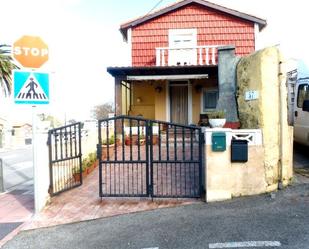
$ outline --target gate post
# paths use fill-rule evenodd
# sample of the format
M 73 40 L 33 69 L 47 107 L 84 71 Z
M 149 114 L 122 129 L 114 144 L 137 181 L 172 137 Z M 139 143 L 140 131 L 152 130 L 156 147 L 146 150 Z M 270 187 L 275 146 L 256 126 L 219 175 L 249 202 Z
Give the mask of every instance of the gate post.
M 199 170 L 199 174 L 200 188 L 199 193 L 201 197 L 203 193 L 203 191 L 206 191 L 206 186 L 205 182 L 206 176 L 205 174 L 206 170 L 205 171 L 206 166 L 205 161 L 206 163 L 205 157 L 202 156 L 205 155 L 205 135 L 202 131 L 200 127 L 199 129 L 199 164 L 200 162 Z
M 146 141 L 146 152 L 148 157 L 147 160 L 147 169 L 148 167 L 147 174 L 148 178 L 147 179 L 147 186 L 149 193 L 150 196 L 153 197 L 153 162 L 152 164 L 153 156 L 153 152 L 152 133 L 152 125 L 153 125 L 152 121 L 148 121 L 147 119 L 146 124 L 146 132 L 148 141 Z

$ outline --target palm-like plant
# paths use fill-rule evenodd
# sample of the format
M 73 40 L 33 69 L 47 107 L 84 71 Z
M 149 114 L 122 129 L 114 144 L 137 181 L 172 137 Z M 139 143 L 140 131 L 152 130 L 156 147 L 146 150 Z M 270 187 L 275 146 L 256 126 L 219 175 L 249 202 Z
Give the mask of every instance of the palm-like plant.
M 12 70 L 20 68 L 14 63 L 14 62 L 11 55 L 11 50 L 9 45 L 1 44 L 0 45 L 0 85 L 5 95 L 6 96 L 10 95 L 12 88 Z

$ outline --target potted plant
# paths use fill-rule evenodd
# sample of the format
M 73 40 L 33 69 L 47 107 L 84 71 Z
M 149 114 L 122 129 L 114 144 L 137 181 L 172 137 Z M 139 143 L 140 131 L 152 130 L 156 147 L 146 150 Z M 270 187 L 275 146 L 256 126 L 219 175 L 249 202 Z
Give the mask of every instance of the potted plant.
M 139 137 L 139 139 L 136 139 L 136 144 L 137 146 L 139 142 L 139 145 L 143 146 L 144 144 L 145 146 L 146 142 L 145 135 L 144 134 L 140 134 Z
M 125 145 L 129 146 L 129 145 L 133 144 L 133 134 L 132 136 L 126 135 L 125 138 Z
M 221 128 L 225 125 L 226 121 L 225 116 L 225 112 L 221 110 L 217 110 L 219 111 L 210 112 L 208 115 L 209 119 L 209 123 L 212 129 L 213 128 Z
M 111 136 L 107 139 L 103 139 L 102 142 L 102 159 L 107 159 L 107 155 L 109 154 L 109 158 L 112 158 L 114 155 L 115 139 L 113 135 Z
M 96 169 L 97 163 L 97 157 L 95 152 L 92 152 L 91 154 L 90 152 L 88 156 L 91 163 L 90 169 L 91 167 L 92 171 L 95 167 Z
M 80 174 L 80 168 L 78 167 L 74 167 L 72 171 L 74 182 L 79 182 L 81 181 Z M 83 164 L 82 166 L 82 177 L 85 177 L 86 175 L 86 168 Z
M 89 157 L 87 157 L 83 159 L 82 162 L 82 167 L 84 175 L 88 175 L 90 172 L 90 170 L 89 166 L 90 168 L 90 163 L 91 163 L 89 159 Z

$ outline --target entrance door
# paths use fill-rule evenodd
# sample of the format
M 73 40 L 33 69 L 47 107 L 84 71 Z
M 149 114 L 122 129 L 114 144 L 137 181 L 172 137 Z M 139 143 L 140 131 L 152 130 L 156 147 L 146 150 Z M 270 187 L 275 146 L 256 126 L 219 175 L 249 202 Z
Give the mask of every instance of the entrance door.
M 174 85 L 170 85 L 170 121 L 174 123 L 184 124 L 188 124 L 188 86 L 183 84 L 172 84 Z M 183 83 L 187 84 L 187 81 Z

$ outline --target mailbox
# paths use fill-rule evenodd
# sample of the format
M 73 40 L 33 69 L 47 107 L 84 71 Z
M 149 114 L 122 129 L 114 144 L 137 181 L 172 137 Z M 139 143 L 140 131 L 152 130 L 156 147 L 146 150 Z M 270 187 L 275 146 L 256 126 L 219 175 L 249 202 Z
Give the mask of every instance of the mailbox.
M 231 142 L 231 162 L 247 162 L 248 160 L 248 141 L 246 140 L 239 140 L 233 139 Z
M 212 135 L 212 151 L 225 151 L 226 149 L 226 134 L 223 132 L 213 132 Z

